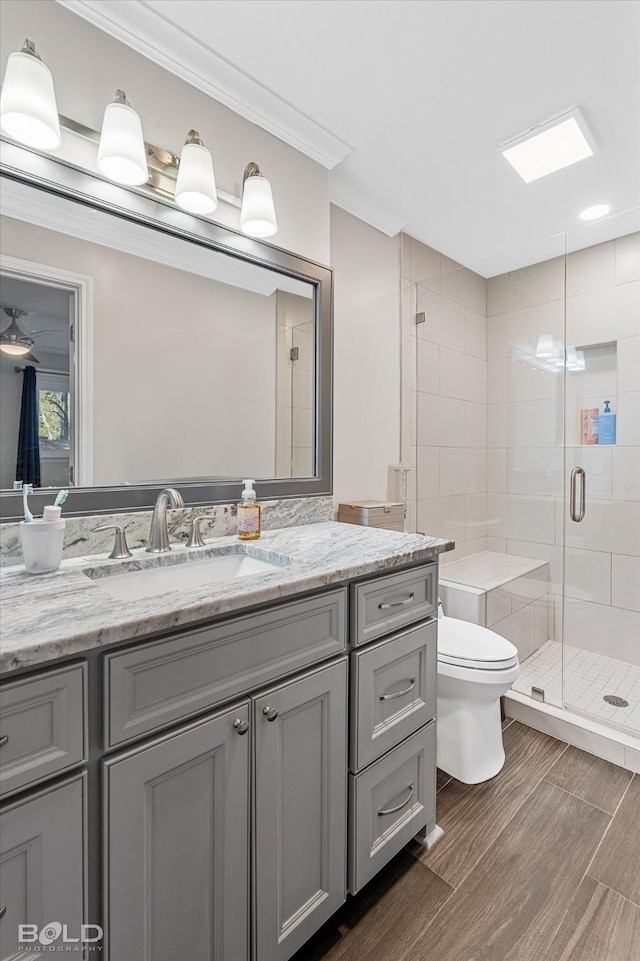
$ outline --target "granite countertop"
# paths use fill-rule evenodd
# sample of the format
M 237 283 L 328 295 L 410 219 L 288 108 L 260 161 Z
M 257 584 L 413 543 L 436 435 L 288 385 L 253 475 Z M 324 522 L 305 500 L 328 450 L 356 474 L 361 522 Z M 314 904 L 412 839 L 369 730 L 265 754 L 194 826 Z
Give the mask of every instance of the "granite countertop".
M 331 522 L 266 531 L 252 546 L 264 557 L 271 555 L 287 559 L 287 564 L 273 571 L 177 590 L 139 600 L 116 600 L 99 586 L 100 575 L 162 564 L 163 558 L 171 558 L 171 563 L 190 563 L 216 549 L 237 547 L 240 542 L 234 535 L 210 539 L 205 548 L 191 550 L 174 544 L 171 555 L 150 555 L 140 549 L 131 561 L 113 561 L 92 556 L 64 560 L 58 571 L 42 575 L 30 575 L 20 566 L 4 568 L 0 576 L 1 606 L 0 673 L 9 672 L 101 646 L 158 633 L 250 607 L 340 583 L 367 574 L 374 574 L 433 557 L 454 547 L 454 543 L 445 539 Z M 83 571 L 90 569 L 97 580 L 90 580 Z

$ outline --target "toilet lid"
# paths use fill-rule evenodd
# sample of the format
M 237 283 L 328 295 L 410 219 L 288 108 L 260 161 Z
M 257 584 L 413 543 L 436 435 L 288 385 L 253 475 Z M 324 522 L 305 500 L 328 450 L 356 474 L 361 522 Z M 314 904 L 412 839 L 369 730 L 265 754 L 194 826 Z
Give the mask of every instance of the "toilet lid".
M 490 630 L 475 624 L 444 616 L 438 620 L 438 660 L 464 667 L 488 670 L 501 670 L 518 664 L 518 649 L 506 639 Z

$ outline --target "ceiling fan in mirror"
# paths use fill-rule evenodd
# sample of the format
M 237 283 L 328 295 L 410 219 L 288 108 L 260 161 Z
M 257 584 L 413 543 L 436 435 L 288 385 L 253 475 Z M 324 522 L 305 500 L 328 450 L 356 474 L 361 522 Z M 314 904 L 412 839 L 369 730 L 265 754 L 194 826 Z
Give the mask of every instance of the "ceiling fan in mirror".
M 19 325 L 18 321 L 24 316 L 28 316 L 28 312 L 17 307 L 4 307 L 0 308 L 9 316 L 11 322 L 0 333 L 0 350 L 8 354 L 22 357 L 36 363 L 41 363 L 32 352 L 36 337 L 45 333 L 55 333 L 54 329 L 43 329 L 26 333 Z

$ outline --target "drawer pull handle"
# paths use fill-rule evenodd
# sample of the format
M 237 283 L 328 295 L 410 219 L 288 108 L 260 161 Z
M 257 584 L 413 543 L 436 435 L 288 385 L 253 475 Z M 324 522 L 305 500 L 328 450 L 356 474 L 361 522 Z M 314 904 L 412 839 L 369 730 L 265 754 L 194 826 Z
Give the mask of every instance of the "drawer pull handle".
M 379 610 L 384 610 L 409 605 L 414 599 L 414 593 L 412 593 L 407 597 L 400 601 L 384 603 L 380 603 L 378 606 Z
M 267 721 L 271 722 L 275 721 L 278 716 L 278 710 L 267 705 L 263 710 L 263 715 L 266 717 Z
M 412 691 L 415 687 L 416 680 L 415 677 L 410 679 L 410 683 L 408 687 L 400 691 L 390 694 L 386 694 L 380 695 L 379 700 L 382 701 L 386 701 L 396 699 L 401 697 L 407 694 Z
M 7 735 L 0 737 L 0 748 L 5 746 L 8 742 L 9 741 L 9 737 L 10 736 Z
M 241 718 L 236 718 L 233 723 L 233 726 L 239 735 L 243 735 L 247 733 L 249 729 L 249 723 L 240 719 Z
M 7 910 L 7 906 L 5 905 L 4 905 L 0 907 L 0 920 L 5 915 Z
M 413 796 L 415 784 L 413 783 L 408 787 L 409 793 L 406 799 L 399 804 L 393 807 L 379 810 L 378 816 L 384 816 L 396 813 L 408 805 Z

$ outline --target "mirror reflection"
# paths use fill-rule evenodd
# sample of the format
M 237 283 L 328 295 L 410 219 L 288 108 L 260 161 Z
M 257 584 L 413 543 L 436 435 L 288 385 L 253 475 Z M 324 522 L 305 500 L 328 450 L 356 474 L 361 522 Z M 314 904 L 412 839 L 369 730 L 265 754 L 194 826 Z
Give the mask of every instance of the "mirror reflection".
M 2 242 L 0 308 L 0 488 L 11 489 L 17 480 L 43 487 L 189 483 L 238 478 L 310 477 L 315 474 L 315 357 L 316 319 L 314 285 L 104 213 L 52 196 L 42 212 L 0 218 Z

